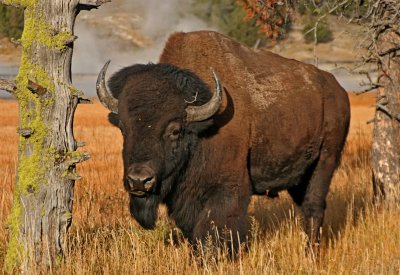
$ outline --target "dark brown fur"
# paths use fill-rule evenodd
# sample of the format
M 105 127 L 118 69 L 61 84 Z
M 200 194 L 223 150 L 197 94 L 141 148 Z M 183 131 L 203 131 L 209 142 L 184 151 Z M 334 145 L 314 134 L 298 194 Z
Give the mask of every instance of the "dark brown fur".
M 288 190 L 296 203 L 302 208 L 305 219 L 305 229 L 312 242 L 316 240 L 318 230 L 322 223 L 328 190 L 334 170 L 338 165 L 348 130 L 350 115 L 348 96 L 332 75 L 309 65 L 261 50 L 254 51 L 218 33 L 201 31 L 190 33 L 176 33 L 169 38 L 160 60 L 160 65 L 136 65 L 123 69 L 112 77 L 109 83 L 113 95 L 119 99 L 118 116 L 111 115 L 109 119 L 123 129 L 125 177 L 133 163 L 145 163 L 154 170 L 157 177 L 157 184 L 152 193 L 140 198 L 131 195 L 131 213 L 145 228 L 152 228 L 155 223 L 158 204 L 165 203 L 171 216 L 182 231 L 191 241 L 202 240 L 215 229 L 219 229 L 219 238 L 229 240 L 229 233 L 224 228 L 232 230 L 235 247 L 239 244 L 237 236 L 244 241 L 248 228 L 247 210 L 251 194 L 268 194 L 272 196 L 282 190 Z M 207 87 L 214 87 L 210 66 L 215 69 L 223 86 L 223 103 L 219 111 L 212 119 L 201 122 L 186 123 L 185 107 L 192 104 L 202 105 L 212 96 Z M 170 127 L 179 129 L 179 137 L 172 133 Z M 187 103 L 195 99 L 195 103 Z

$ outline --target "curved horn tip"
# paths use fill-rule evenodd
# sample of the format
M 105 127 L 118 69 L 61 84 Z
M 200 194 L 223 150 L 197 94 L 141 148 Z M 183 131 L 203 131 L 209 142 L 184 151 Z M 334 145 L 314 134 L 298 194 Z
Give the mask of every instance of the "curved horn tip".
M 216 86 L 216 91 L 218 94 L 220 98 L 221 96 L 222 91 L 221 87 L 221 84 L 219 79 L 213 67 L 210 67 L 210 69 L 213 75 Z
M 216 89 L 210 101 L 200 106 L 188 106 L 186 109 L 187 117 L 187 121 L 192 122 L 198 121 L 202 121 L 208 119 L 218 112 L 219 109 L 222 102 L 222 91 L 220 82 L 213 68 L 211 68 L 212 73 L 216 84 Z
M 210 67 L 211 72 L 213 75 L 217 91 L 221 92 L 221 82 L 219 80 L 218 76 L 213 67 Z
M 108 60 L 103 67 L 100 72 L 97 79 L 96 86 L 96 90 L 98 97 L 100 101 L 103 105 L 104 106 L 112 112 L 117 114 L 118 112 L 118 100 L 113 97 L 108 91 L 107 87 L 105 83 L 105 75 L 108 67 L 111 61 L 112 60 Z
M 96 88 L 99 88 L 101 84 L 101 81 L 104 80 L 106 72 L 111 61 L 110 58 L 103 66 L 99 73 L 96 84 Z

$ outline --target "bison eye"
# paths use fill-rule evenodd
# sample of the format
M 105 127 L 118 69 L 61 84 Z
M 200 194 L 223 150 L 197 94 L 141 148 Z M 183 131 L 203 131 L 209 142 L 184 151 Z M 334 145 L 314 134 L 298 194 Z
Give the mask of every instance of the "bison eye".
M 175 140 L 179 139 L 181 132 L 181 127 L 180 123 L 176 122 L 172 122 L 167 126 L 165 134 L 171 141 L 175 141 Z
M 180 130 L 179 129 L 175 129 L 174 131 L 173 129 L 172 135 L 176 135 L 175 136 L 180 134 Z
M 179 137 L 180 133 L 180 129 L 174 129 L 170 135 L 169 136 L 170 139 L 173 140 L 177 140 Z

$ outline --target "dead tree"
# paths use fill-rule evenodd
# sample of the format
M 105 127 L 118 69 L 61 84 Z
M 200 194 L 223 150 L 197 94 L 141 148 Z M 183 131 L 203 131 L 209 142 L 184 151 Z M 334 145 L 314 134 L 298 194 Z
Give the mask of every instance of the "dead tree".
M 322 17 L 334 13 L 341 17 L 347 18 L 351 22 L 358 22 L 365 30 L 361 46 L 367 49 L 367 54 L 360 63 L 377 65 L 378 79 L 374 83 L 368 74 L 369 86 L 364 92 L 372 91 L 377 89 L 376 110 L 374 118 L 374 126 L 372 138 L 371 163 L 374 198 L 375 202 L 379 201 L 390 207 L 400 205 L 400 29 L 400 2 L 396 0 L 368 0 L 364 1 L 333 0 L 327 1 L 329 5 L 327 12 Z M 344 15 L 345 10 L 351 6 L 354 11 L 352 15 Z
M 21 40 L 22 48 L 22 57 L 19 72 L 15 81 L 0 80 L 0 88 L 9 92 L 17 98 L 19 105 L 19 122 L 18 131 L 19 135 L 18 152 L 17 179 L 15 184 L 13 205 L 8 222 L 10 237 L 5 263 L 5 267 L 8 272 L 25 271 L 32 262 L 47 266 L 54 266 L 57 259 L 63 256 L 67 231 L 72 222 L 72 205 L 75 180 L 80 178 L 75 171 L 76 164 L 87 159 L 88 154 L 75 151 L 80 144 L 74 139 L 73 130 L 74 113 L 78 103 L 87 102 L 82 93 L 73 87 L 71 79 L 71 62 L 73 46 L 75 38 L 73 30 L 75 19 L 80 10 L 88 10 L 99 7 L 105 0 L 0 0 L 2 3 L 19 7 L 24 9 L 24 28 Z
M 365 61 L 369 63 L 377 63 L 379 75 L 377 86 L 379 86 L 376 103 L 376 110 L 374 120 L 374 124 L 372 150 L 372 161 L 373 183 L 375 199 L 379 200 L 383 199 L 385 205 L 392 207 L 400 205 L 400 28 L 400 2 L 397 0 L 378 0 L 372 2 L 370 8 L 364 17 L 369 23 L 367 35 L 368 41 L 367 47 L 368 51 L 368 55 Z

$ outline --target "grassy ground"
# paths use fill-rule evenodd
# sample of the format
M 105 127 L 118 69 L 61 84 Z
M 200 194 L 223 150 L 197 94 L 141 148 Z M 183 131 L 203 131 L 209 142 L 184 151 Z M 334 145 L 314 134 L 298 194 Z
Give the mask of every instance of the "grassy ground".
M 128 212 L 128 200 L 121 183 L 122 169 L 121 151 L 122 141 L 119 131 L 108 124 L 105 110 L 99 103 L 79 106 L 76 116 L 75 133 L 77 139 L 87 141 L 85 149 L 91 153 L 92 159 L 80 165 L 78 169 L 84 179 L 76 183 L 74 203 L 73 226 L 70 232 L 67 256 L 57 273 L 68 274 L 90 274 L 94 273 L 123 274 L 284 274 L 292 273 L 343 274 L 355 273 L 364 274 L 398 274 L 400 270 L 400 247 L 399 212 L 379 209 L 371 205 L 371 174 L 369 169 L 370 153 L 370 128 L 365 122 L 373 117 L 373 110 L 368 107 L 374 99 L 370 96 L 357 97 L 351 96 L 353 114 L 350 133 L 340 166 L 335 175 L 329 195 L 320 253 L 316 256 L 305 253 L 305 236 L 301 228 L 301 215 L 288 196 L 282 193 L 277 200 L 254 196 L 249 210 L 253 221 L 253 242 L 248 251 L 235 262 L 230 262 L 222 251 L 217 259 L 208 256 L 206 250 L 201 256 L 194 256 L 190 247 L 184 240 L 178 243 L 171 237 L 175 229 L 165 214 L 165 209 L 160 209 L 160 220 L 155 231 L 146 231 L 139 228 Z M 17 105 L 15 101 L 0 100 L 0 130 L 2 137 L 0 148 L 0 269 L 1 271 L 7 242 L 6 219 L 10 209 L 15 172 L 17 145 Z M 40 273 L 41 267 L 31 266 L 32 273 Z

